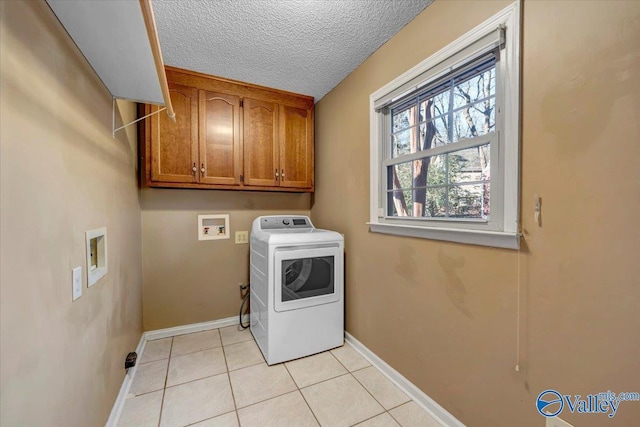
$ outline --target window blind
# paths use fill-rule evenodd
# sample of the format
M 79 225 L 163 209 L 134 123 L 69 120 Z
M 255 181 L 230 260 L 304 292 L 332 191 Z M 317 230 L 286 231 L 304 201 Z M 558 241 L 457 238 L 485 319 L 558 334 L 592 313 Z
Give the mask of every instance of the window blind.
M 436 64 L 421 74 L 409 80 L 400 86 L 388 93 L 382 96 L 374 101 L 374 110 L 379 111 L 412 92 L 424 86 L 430 82 L 456 69 L 461 66 L 472 57 L 484 54 L 504 44 L 504 28 L 501 26 L 487 34 L 470 45 Z

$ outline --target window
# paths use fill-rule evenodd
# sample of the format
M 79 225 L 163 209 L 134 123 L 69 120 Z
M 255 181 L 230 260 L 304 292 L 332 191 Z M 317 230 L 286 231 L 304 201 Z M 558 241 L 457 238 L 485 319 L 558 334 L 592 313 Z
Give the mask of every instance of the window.
M 371 231 L 509 248 L 518 248 L 519 78 L 519 4 L 514 4 L 371 95 Z

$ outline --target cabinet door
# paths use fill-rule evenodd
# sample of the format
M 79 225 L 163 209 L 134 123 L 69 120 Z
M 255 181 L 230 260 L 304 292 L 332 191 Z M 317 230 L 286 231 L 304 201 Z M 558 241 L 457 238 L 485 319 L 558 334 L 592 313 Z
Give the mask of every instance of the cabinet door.
M 256 186 L 277 186 L 279 174 L 278 155 L 278 113 L 277 104 L 244 98 L 243 103 L 243 133 L 245 184 Z
M 242 156 L 240 132 L 240 97 L 208 91 L 199 90 L 199 162 L 198 166 L 199 182 L 209 184 L 239 185 L 242 172 Z
M 187 183 L 197 182 L 197 176 L 193 169 L 196 165 L 197 159 L 198 128 L 197 105 L 197 92 L 194 88 L 173 84 L 169 84 L 170 97 L 176 114 L 176 123 L 171 120 L 162 112 L 151 117 L 151 180 L 162 182 Z
M 280 110 L 280 187 L 307 188 L 312 187 L 314 162 L 313 155 L 313 110 L 281 105 Z

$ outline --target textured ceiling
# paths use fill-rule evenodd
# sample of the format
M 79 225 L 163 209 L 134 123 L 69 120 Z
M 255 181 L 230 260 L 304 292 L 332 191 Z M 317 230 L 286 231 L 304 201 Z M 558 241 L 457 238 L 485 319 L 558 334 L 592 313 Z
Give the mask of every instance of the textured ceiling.
M 369 56 L 434 0 L 162 0 L 154 0 L 153 5 L 165 64 L 196 71 L 314 96 L 317 102 Z

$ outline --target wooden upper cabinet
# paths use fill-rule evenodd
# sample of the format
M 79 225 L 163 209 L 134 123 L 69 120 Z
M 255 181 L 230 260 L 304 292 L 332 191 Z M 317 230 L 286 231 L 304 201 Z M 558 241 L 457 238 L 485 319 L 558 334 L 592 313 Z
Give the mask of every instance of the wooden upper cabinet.
M 198 181 L 194 170 L 197 160 L 198 138 L 197 90 L 193 88 L 170 83 L 169 88 L 171 99 L 176 115 L 176 122 L 171 121 L 166 114 L 161 113 L 155 114 L 151 117 L 151 148 L 151 180 L 175 183 L 193 183 Z M 153 107 L 156 111 L 158 107 Z
M 274 103 L 261 101 L 248 98 L 244 98 L 243 102 L 244 122 L 244 150 L 245 174 L 244 181 L 246 185 L 265 186 L 277 186 L 279 174 L 278 139 L 278 106 Z
M 312 187 L 313 164 L 313 111 L 309 109 L 298 108 L 282 105 L 280 109 L 280 187 L 307 188 Z
M 240 98 L 236 96 L 203 90 L 199 90 L 199 182 L 209 184 L 240 185 L 240 178 L 242 174 L 242 155 L 240 129 Z
M 176 122 L 171 121 L 163 112 L 152 115 L 140 123 L 142 151 L 145 157 L 144 178 L 149 187 L 305 192 L 314 192 L 314 103 L 311 97 L 165 66 L 171 99 L 176 113 Z M 143 109 L 145 115 L 158 111 L 159 107 L 146 104 Z

